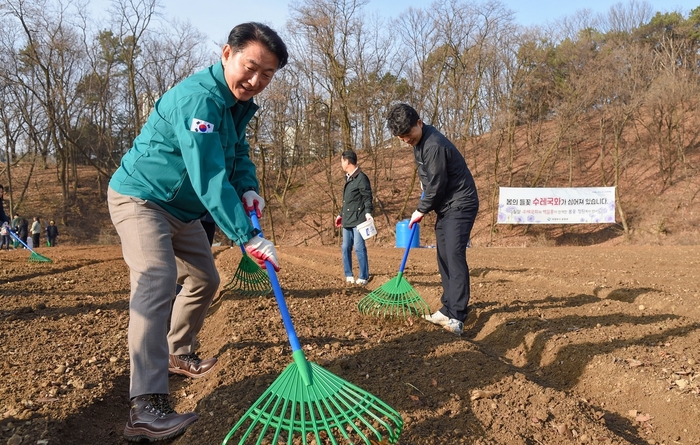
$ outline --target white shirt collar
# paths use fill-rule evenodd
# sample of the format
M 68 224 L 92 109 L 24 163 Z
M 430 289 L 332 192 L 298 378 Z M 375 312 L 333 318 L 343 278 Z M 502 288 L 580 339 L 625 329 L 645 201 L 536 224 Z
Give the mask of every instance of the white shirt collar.
M 359 167 L 355 166 L 357 167 L 350 173 L 346 173 L 346 180 L 350 178 L 357 170 Z

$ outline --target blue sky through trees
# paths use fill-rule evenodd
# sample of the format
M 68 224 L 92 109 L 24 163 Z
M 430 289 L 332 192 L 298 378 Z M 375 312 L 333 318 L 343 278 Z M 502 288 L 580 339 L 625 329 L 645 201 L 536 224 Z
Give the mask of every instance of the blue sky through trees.
M 237 24 L 249 21 L 259 21 L 281 30 L 289 17 L 290 6 L 295 1 L 303 2 L 303 0 L 262 0 L 251 2 L 235 2 L 220 0 L 212 0 L 201 3 L 199 8 L 193 6 L 193 2 L 186 0 L 168 0 L 163 2 L 165 16 L 183 21 L 189 20 L 194 27 L 207 34 L 210 39 L 209 45 L 217 51 L 219 44 L 224 42 L 231 28 Z M 607 13 L 614 5 L 628 5 L 630 1 L 606 0 L 590 0 L 586 3 L 557 0 L 501 0 L 504 6 L 513 11 L 516 22 L 526 26 L 541 25 L 555 21 L 565 16 L 569 16 L 585 8 L 595 13 Z M 394 0 L 369 0 L 364 10 L 369 13 L 375 12 L 387 19 L 397 17 L 410 7 L 419 8 L 428 8 L 431 1 L 405 0 L 398 2 Z M 655 12 L 669 12 L 678 10 L 685 15 L 691 10 L 700 5 L 700 0 L 635 0 L 637 4 L 648 3 Z M 105 14 L 110 0 L 94 0 L 89 4 L 96 15 Z

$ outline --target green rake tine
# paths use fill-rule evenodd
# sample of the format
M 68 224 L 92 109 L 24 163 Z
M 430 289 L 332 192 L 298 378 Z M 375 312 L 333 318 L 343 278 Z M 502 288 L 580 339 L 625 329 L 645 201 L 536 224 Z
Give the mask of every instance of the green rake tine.
M 361 422 L 378 436 L 381 437 L 381 433 L 373 427 L 371 423 L 361 416 L 360 416 L 358 412 L 352 409 L 351 401 L 353 400 L 362 401 L 357 399 L 365 399 L 362 397 L 358 397 L 360 394 L 355 394 L 352 398 L 344 394 L 342 387 L 338 394 L 344 395 L 347 400 L 341 399 L 346 408 L 350 410 L 357 415 L 350 417 L 347 414 L 348 411 L 343 410 L 339 405 L 335 398 L 331 400 L 339 414 L 345 416 L 348 425 L 352 425 L 354 429 L 363 440 L 367 441 L 370 439 L 364 435 L 361 430 L 359 430 L 353 421 L 357 419 Z M 368 410 L 366 412 L 370 415 L 377 421 L 381 423 L 385 423 L 381 419 L 372 412 Z M 346 439 L 350 438 L 343 428 L 338 428 Z M 323 399 L 326 406 L 329 411 L 332 411 L 328 405 L 327 399 Z M 336 419 L 336 421 L 339 426 L 343 424 Z
M 325 428 L 322 430 L 328 432 L 328 437 L 331 441 L 333 445 L 337 445 L 337 442 L 332 434 L 329 434 L 332 430 L 331 426 L 329 425 L 327 416 L 323 414 L 323 410 L 320 405 L 318 400 L 313 401 L 315 402 L 308 401 L 310 418 L 314 418 L 313 414 L 314 404 L 318 412 L 318 416 L 322 421 Z M 311 423 L 312 424 L 316 438 L 320 440 L 321 438 L 321 432 L 318 427 L 318 422 Z M 333 418 L 335 420 L 334 425 L 340 425 L 335 416 L 331 413 L 329 413 Z M 344 436 L 346 435 L 345 431 L 341 428 L 338 428 Z
M 242 426 L 249 417 L 249 414 L 256 413 L 258 414 L 253 418 L 251 423 L 241 439 L 240 444 L 244 443 L 247 438 L 252 434 L 254 430 L 259 424 L 260 420 L 267 412 L 266 410 L 275 399 L 275 398 L 270 397 L 264 405 L 260 408 L 256 408 L 257 404 L 266 398 L 265 396 L 273 394 L 269 388 L 255 403 L 238 422 L 226 437 L 223 443 L 226 444 L 228 440 L 238 428 Z M 255 444 L 259 445 L 262 441 L 267 431 L 271 424 L 271 421 L 275 419 L 274 416 L 270 415 L 266 419 L 258 440 Z M 277 432 L 282 426 L 281 422 L 277 427 Z M 276 399 L 281 400 L 281 397 Z M 279 402 L 275 405 L 276 407 Z
M 367 315 L 400 316 L 406 317 L 411 316 L 428 314 L 430 310 L 428 305 L 403 277 L 403 273 L 399 272 L 398 276 L 388 282 L 375 290 L 358 302 L 358 308 L 360 312 Z
M 412 315 L 424 315 L 430 313 L 428 305 L 409 283 L 403 278 L 403 274 L 413 239 L 418 228 L 418 223 L 414 223 L 403 258 L 397 276 L 380 287 L 371 292 L 359 301 L 357 305 L 359 312 L 366 315 L 401 317 L 406 318 Z
M 272 290 L 268 275 L 247 253 L 243 245 L 239 245 L 243 255 L 236 271 L 230 281 L 223 287 L 237 292 L 243 296 L 249 297 L 262 296 L 268 295 Z

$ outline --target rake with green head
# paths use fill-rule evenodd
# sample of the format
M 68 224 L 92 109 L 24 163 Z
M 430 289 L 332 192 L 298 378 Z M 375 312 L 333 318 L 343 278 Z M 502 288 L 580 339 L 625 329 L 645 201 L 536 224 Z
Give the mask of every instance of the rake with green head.
M 245 250 L 241 244 L 242 257 L 237 269 L 230 281 L 223 288 L 234 291 L 243 296 L 249 297 L 264 296 L 269 294 L 272 290 L 269 278 L 266 272 L 259 266 L 257 262 L 250 257 Z
M 377 442 L 396 444 L 403 427 L 403 420 L 398 412 L 371 394 L 323 369 L 318 365 L 307 361 L 299 342 L 273 265 L 266 261 L 266 267 L 292 350 L 293 361 L 249 409 L 244 414 L 224 439 L 223 445 L 231 440 L 243 444 L 250 440 L 257 445 L 285 443 L 291 445 L 296 443 L 337 444 L 341 443 L 370 445 Z M 256 218 L 252 215 L 254 226 L 260 228 Z
M 414 223 L 410 235 L 406 249 L 400 266 L 398 275 L 385 284 L 376 289 L 359 301 L 357 305 L 359 312 L 365 315 L 396 317 L 405 318 L 415 316 L 422 316 L 430 313 L 430 309 L 428 305 L 418 293 L 406 280 L 403 275 L 404 270 L 413 239 L 418 228 L 418 223 Z
M 32 252 L 28 260 L 29 262 L 44 263 L 52 263 L 53 261 L 47 257 L 44 256 L 37 253 L 31 248 L 15 234 L 11 231 L 8 231 L 13 238 L 24 246 Z

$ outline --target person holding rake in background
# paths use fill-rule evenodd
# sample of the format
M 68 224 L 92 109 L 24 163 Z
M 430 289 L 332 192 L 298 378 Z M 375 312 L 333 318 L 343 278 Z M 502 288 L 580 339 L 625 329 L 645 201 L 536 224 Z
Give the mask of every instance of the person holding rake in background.
M 46 228 L 47 244 L 50 247 L 56 247 L 57 238 L 59 234 L 58 229 L 56 225 L 54 220 L 49 220 L 49 224 Z
M 409 222 L 409 228 L 420 222 L 426 213 L 434 210 L 437 215 L 435 227 L 438 266 L 442 281 L 443 293 L 441 297 L 442 307 L 433 314 L 423 316 L 426 320 L 459 335 L 463 333 L 465 321 L 469 313 L 470 285 L 469 269 L 466 258 L 466 251 L 472 229 L 478 210 L 479 202 L 474 179 L 461 153 L 447 138 L 434 127 L 423 123 L 415 109 L 405 103 L 398 103 L 390 109 L 387 119 L 388 128 L 392 134 L 412 147 L 424 196 L 420 201 Z
M 131 288 L 128 336 L 130 360 L 130 413 L 123 435 L 130 441 L 160 441 L 182 434 L 199 417 L 194 412 L 179 414 L 172 408 L 169 398 L 168 372 L 196 378 L 209 374 L 217 363 L 217 358 L 202 360 L 194 351 L 196 339 L 220 282 L 209 241 L 200 220 L 208 212 L 227 238 L 245 246 L 246 251 L 264 265 L 266 260 L 277 270 L 279 265 L 274 245 L 261 237 L 251 224 L 249 212 L 261 213 L 265 202 L 259 195 L 255 166 L 249 157 L 246 127 L 258 108 L 252 98 L 265 89 L 277 71 L 286 65 L 288 58 L 286 45 L 274 30 L 265 25 L 252 22 L 234 26 L 223 49 L 220 62 L 192 75 L 164 93 L 110 181 L 108 195 L 110 216 L 121 240 L 123 257 L 130 269 Z M 171 303 L 178 283 L 182 287 L 171 308 Z

